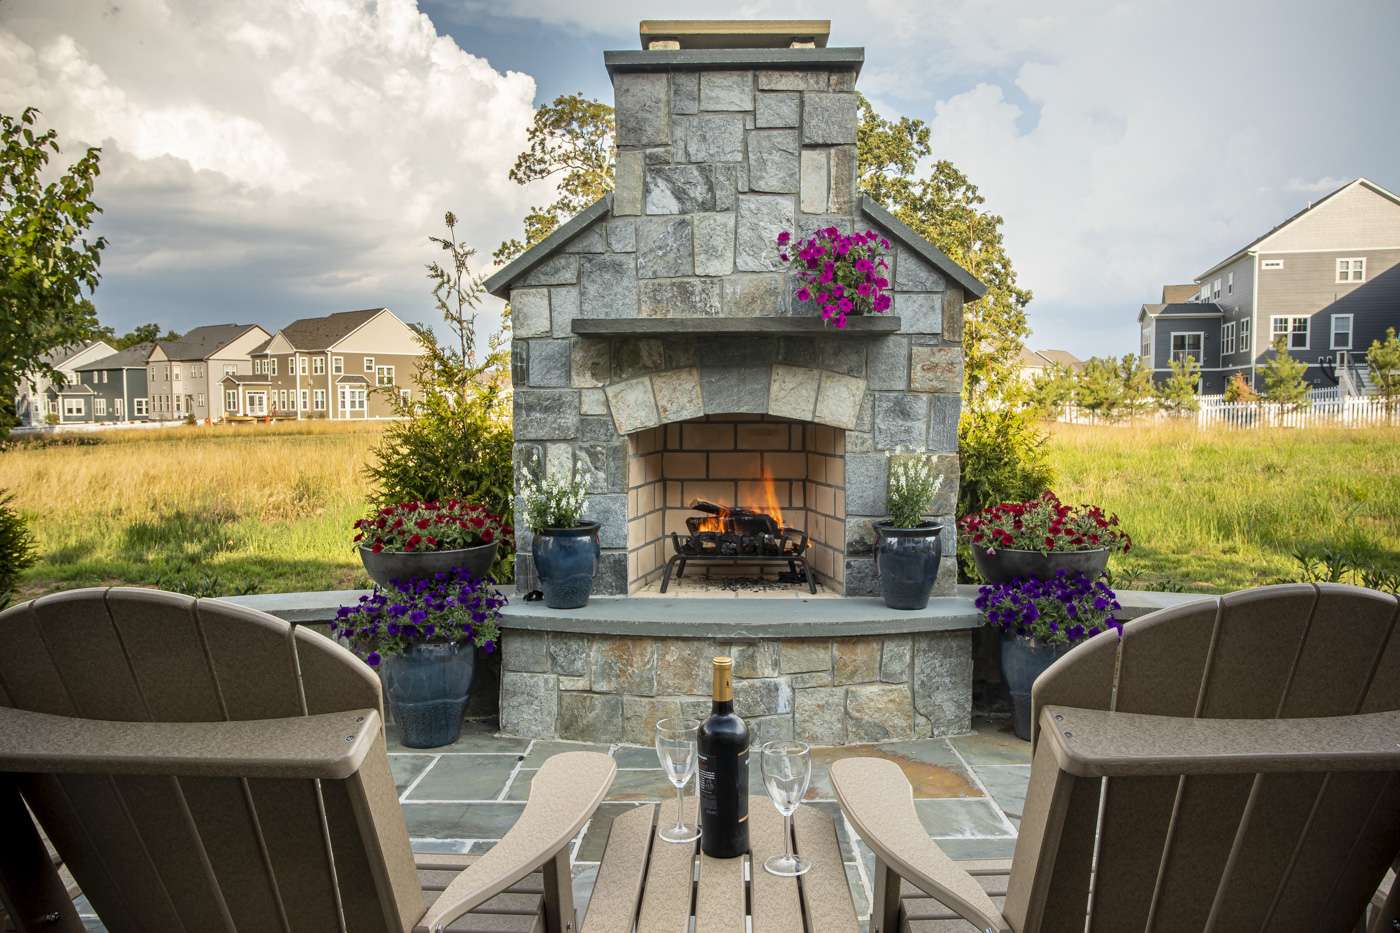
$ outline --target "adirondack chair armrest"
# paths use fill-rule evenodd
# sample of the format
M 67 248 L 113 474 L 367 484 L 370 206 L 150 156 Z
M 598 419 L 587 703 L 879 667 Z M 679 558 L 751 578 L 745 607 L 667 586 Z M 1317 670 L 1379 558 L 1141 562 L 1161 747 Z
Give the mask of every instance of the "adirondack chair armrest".
M 569 752 L 551 756 L 533 778 L 527 803 L 517 822 L 495 846 L 452 880 L 417 924 L 414 933 L 440 933 L 447 925 L 544 865 L 547 885 L 571 886 L 565 848 L 588 821 L 611 787 L 617 767 L 610 755 L 594 752 Z M 558 876 L 560 869 L 550 870 L 559 855 L 563 855 L 562 878 Z
M 1344 716 L 1291 719 L 1202 719 L 1138 714 L 1053 706 L 1043 708 L 1040 720 L 1042 741 L 1048 738 L 1060 769 L 1079 777 L 1108 777 L 1201 774 L 1400 770 L 1400 710 Z
M 345 779 L 356 772 L 381 732 L 379 713 L 375 708 L 277 719 L 206 722 L 140 722 L 95 720 L 0 707 L 0 771 L 27 773 L 89 773 L 218 777 Z
M 875 854 L 878 861 L 982 930 L 1004 933 L 1011 929 L 988 894 L 969 872 L 957 864 L 928 836 L 916 812 L 910 783 L 897 765 L 887 759 L 851 758 L 838 760 L 830 767 L 830 776 L 844 814 Z M 877 924 L 872 916 L 872 930 Z

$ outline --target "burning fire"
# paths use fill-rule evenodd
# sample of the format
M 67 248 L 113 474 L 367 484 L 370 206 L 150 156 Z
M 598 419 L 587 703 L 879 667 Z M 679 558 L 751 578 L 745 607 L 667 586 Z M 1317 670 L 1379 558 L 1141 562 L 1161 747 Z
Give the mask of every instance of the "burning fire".
M 767 515 L 773 518 L 780 528 L 786 526 L 771 475 L 765 466 L 762 481 L 762 502 L 744 506 L 751 511 Z M 702 518 L 696 528 L 697 532 L 725 533 L 733 529 L 730 522 L 731 506 L 722 504 L 723 510 L 720 514 L 712 514 Z

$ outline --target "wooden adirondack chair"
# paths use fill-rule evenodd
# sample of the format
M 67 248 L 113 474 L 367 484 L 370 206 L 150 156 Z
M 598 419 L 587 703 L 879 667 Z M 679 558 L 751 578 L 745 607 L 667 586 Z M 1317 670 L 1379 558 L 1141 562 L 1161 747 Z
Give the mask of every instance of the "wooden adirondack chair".
M 80 931 L 84 929 L 28 813 L 27 803 L 111 933 L 242 931 L 425 933 L 440 931 L 570 931 L 576 929 L 568 846 L 610 787 L 616 767 L 607 755 L 578 752 L 551 757 L 532 782 L 530 798 L 513 830 L 481 857 L 412 853 L 385 752 L 380 684 L 369 669 L 331 639 L 257 611 L 157 591 L 117 588 L 78 590 L 15 606 L 0 615 L 0 892 L 20 931 Z
M 953 862 L 930 840 L 917 819 L 908 783 L 894 763 L 869 759 L 839 760 L 830 771 L 843 810 L 877 858 L 871 933 L 952 933 L 956 931 L 1112 931 L 1298 931 L 1308 933 L 1356 930 L 1377 886 L 1400 852 L 1400 636 L 1396 597 L 1342 585 L 1284 585 L 1260 588 L 1153 613 L 1127 625 L 1121 639 L 1109 632 L 1071 650 L 1038 680 L 1032 693 L 1038 737 L 1014 858 L 1008 862 Z M 1399 895 L 1392 891 L 1370 929 L 1391 931 Z M 901 905 L 900 878 L 913 888 Z

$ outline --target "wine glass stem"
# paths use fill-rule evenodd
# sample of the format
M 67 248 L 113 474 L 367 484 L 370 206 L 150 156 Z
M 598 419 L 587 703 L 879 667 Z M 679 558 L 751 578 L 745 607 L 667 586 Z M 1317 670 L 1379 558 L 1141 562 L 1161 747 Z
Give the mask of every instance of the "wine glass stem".
M 784 837 L 786 858 L 790 864 L 793 860 L 792 839 L 792 813 L 784 815 L 785 825 Z
M 677 787 L 677 811 L 675 829 L 680 832 L 684 827 L 683 821 L 684 797 L 684 784 Z

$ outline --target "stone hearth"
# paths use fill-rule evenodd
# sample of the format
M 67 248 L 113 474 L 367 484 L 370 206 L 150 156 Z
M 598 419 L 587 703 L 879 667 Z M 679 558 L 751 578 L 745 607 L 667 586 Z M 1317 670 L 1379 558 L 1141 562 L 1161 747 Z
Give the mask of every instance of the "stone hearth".
M 594 593 L 622 595 L 650 585 L 667 555 L 662 534 L 674 526 L 687 480 L 660 467 L 697 470 L 696 453 L 739 483 L 754 461 L 808 455 L 804 476 L 783 477 L 792 507 L 814 533 L 812 562 L 826 591 L 855 596 L 875 593 L 871 523 L 885 516 L 888 453 L 898 447 L 936 453 L 946 483 L 930 517 L 946 525 L 945 553 L 954 553 L 952 514 L 957 492 L 956 428 L 960 411 L 962 308 L 984 292 L 982 284 L 856 189 L 856 82 L 864 51 L 825 47 L 825 37 L 792 36 L 793 47 L 778 47 L 781 29 L 765 23 L 721 37 L 685 33 L 681 23 L 676 36 L 642 50 L 604 53 L 616 99 L 617 188 L 487 280 L 489 292 L 509 300 L 512 308 L 515 453 L 518 472 L 563 477 L 581 463 L 590 477 L 586 515 L 600 522 L 603 557 Z M 879 231 L 890 243 L 892 314 L 855 319 L 844 332 L 823 326 L 814 308 L 797 303 L 774 241 L 781 230 L 805 234 L 828 227 Z M 691 449 L 685 439 L 700 423 L 793 425 L 787 449 Z M 535 588 L 528 531 L 522 531 L 517 574 L 522 589 Z M 955 569 L 950 559 L 941 571 L 935 593 L 951 593 Z M 842 476 L 844 489 L 823 479 Z

